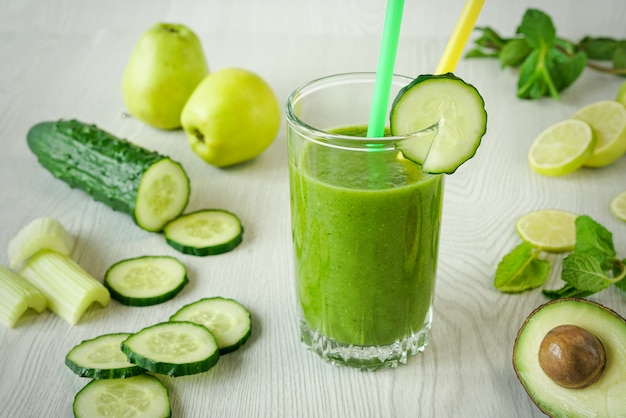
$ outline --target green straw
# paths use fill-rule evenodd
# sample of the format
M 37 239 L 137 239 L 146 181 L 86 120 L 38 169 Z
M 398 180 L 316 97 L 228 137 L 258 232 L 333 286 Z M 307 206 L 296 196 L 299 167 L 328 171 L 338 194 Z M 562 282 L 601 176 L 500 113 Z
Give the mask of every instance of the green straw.
M 367 137 L 383 137 L 385 129 L 387 108 L 391 87 L 391 83 L 393 74 L 403 12 L 404 0 L 388 0 L 385 19 L 377 70 L 376 77 L 368 127 Z

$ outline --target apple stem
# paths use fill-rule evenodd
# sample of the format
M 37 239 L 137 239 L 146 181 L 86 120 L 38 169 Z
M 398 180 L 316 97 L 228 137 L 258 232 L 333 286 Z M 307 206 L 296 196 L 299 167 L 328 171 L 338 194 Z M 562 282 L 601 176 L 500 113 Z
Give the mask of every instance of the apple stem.
M 196 129 L 194 129 L 193 132 L 194 136 L 196 136 L 197 137 L 199 141 L 204 142 L 204 136 L 200 130 Z

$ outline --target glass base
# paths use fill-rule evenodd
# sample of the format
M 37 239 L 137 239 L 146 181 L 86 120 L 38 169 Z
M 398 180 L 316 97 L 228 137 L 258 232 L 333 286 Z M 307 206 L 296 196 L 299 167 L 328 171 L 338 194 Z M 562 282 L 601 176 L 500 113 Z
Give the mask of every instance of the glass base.
M 372 371 L 383 368 L 395 368 L 402 364 L 407 364 L 408 358 L 424 351 L 428 343 L 431 320 L 430 312 L 422 329 L 389 345 L 379 346 L 360 346 L 341 343 L 310 328 L 304 321 L 300 322 L 301 341 L 309 350 L 319 355 L 322 359 L 335 365 L 346 366 L 368 371 Z

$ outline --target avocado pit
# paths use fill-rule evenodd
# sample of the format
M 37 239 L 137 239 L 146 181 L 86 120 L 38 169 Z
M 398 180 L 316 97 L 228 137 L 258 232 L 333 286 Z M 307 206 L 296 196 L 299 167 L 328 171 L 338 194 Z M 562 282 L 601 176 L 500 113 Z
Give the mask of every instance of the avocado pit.
M 539 364 L 547 376 L 560 386 L 572 389 L 582 388 L 591 385 L 602 375 L 606 364 L 606 354 L 605 349 L 600 339 L 586 330 L 576 325 L 560 325 L 550 330 L 543 339 L 539 347 L 538 358 Z

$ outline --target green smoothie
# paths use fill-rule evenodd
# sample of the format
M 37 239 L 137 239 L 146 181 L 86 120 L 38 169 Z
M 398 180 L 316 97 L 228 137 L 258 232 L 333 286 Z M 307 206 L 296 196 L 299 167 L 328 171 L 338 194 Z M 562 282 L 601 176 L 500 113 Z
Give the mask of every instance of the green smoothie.
M 441 213 L 443 176 L 424 174 L 418 165 L 402 158 L 395 151 L 373 152 L 359 152 L 307 143 L 290 169 L 293 240 L 295 245 L 298 292 L 305 323 L 312 329 L 341 343 L 360 346 L 387 345 L 421 330 L 424 326 L 434 292 Z M 341 129 L 342 134 L 363 137 L 366 127 Z

